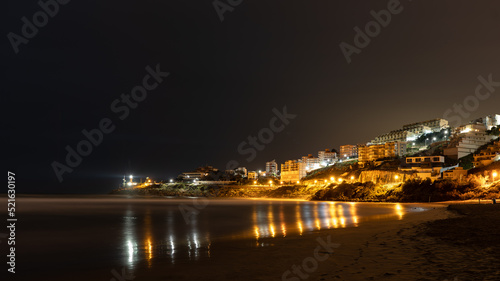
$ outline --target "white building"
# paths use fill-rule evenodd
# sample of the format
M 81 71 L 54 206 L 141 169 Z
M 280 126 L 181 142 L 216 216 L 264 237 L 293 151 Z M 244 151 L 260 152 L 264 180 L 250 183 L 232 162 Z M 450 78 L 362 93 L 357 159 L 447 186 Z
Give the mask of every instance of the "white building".
M 333 152 L 328 149 L 323 150 L 325 151 L 319 151 L 318 154 L 319 161 L 321 166 L 324 167 L 329 166 L 334 164 L 338 161 L 337 154 L 336 152 Z
M 476 122 L 482 123 L 486 126 L 487 130 L 491 130 L 491 128 L 498 126 L 500 126 L 500 115 L 498 114 L 492 114 L 494 115 L 489 115 L 478 119 L 474 121 L 474 123 L 478 123 Z
M 305 164 L 305 168 L 307 172 L 321 168 L 320 161 L 320 159 L 312 156 L 312 154 L 307 155 L 309 156 L 304 156 L 298 161 Z
M 266 175 L 269 176 L 277 176 L 278 174 L 278 165 L 275 160 L 273 160 L 269 162 L 266 162 Z
M 381 135 L 375 138 L 371 143 L 374 144 L 384 144 L 388 142 L 402 142 L 413 141 L 417 139 L 418 135 L 412 132 L 404 130 L 396 130 L 390 132 L 386 134 Z
M 424 131 L 429 129 L 433 132 L 437 132 L 441 131 L 441 130 L 449 127 L 448 121 L 444 119 L 439 118 L 435 119 L 409 124 L 403 126 L 403 130 L 416 133 L 416 134 L 431 133 Z M 427 127 L 428 129 L 425 128 Z
M 480 122 L 475 124 L 470 124 L 463 126 L 457 128 L 447 148 L 444 149 L 444 155 L 454 159 L 459 159 L 473 153 L 475 153 L 478 148 L 484 145 L 497 138 L 496 136 L 486 134 L 486 126 Z

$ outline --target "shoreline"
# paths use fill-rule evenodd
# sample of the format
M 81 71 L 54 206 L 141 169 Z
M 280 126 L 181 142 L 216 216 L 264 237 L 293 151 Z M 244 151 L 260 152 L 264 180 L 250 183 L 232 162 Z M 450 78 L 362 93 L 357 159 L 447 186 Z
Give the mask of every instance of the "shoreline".
M 456 202 L 452 204 L 444 203 L 413 203 L 414 207 L 425 206 L 425 211 L 405 213 L 402 217 L 394 215 L 374 220 L 362 222 L 357 226 L 316 231 L 302 235 L 289 235 L 285 237 L 252 239 L 246 238 L 235 240 L 214 240 L 210 247 L 211 257 L 193 261 L 178 259 L 174 263 L 164 258 L 140 261 L 132 270 L 135 280 L 302 280 L 295 275 L 282 279 L 282 274 L 296 266 L 302 266 L 305 260 L 311 260 L 318 245 L 318 237 L 327 242 L 329 235 L 331 243 L 338 243 L 339 247 L 325 260 L 317 263 L 317 268 L 308 274 L 307 280 L 458 280 L 500 280 L 500 273 L 496 267 L 500 258 L 500 246 L 496 238 L 500 230 L 500 226 L 492 228 L 490 224 L 499 222 L 500 206 L 491 204 L 478 205 L 467 202 Z M 99 276 L 111 278 L 109 266 L 79 272 L 77 277 L 69 269 L 59 271 L 57 276 L 37 275 L 55 280 L 92 280 Z M 482 240 L 493 245 L 486 247 Z

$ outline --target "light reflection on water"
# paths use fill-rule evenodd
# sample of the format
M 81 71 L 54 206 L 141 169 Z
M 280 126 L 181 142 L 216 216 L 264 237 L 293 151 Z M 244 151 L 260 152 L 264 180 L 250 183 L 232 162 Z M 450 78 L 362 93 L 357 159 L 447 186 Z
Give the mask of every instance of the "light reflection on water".
M 208 204 L 201 204 L 195 199 L 131 198 L 104 196 L 76 198 L 61 196 L 59 197 L 29 197 L 20 199 L 23 207 L 23 226 L 25 230 L 19 233 L 19 238 L 23 243 L 23 247 L 19 247 L 19 255 L 27 259 L 25 264 L 30 266 L 28 270 L 51 270 L 51 261 L 58 259 L 61 268 L 99 269 L 105 267 L 125 267 L 130 271 L 166 266 L 176 269 L 176 265 L 216 258 L 237 251 L 245 252 L 248 247 L 264 247 L 273 243 L 274 239 L 286 239 L 314 232 L 361 226 L 369 221 L 385 223 L 383 219 L 401 220 L 410 212 L 420 212 L 429 209 L 429 205 L 409 204 L 317 202 L 290 200 L 256 200 L 218 199 L 208 200 Z M 180 206 L 188 206 L 197 211 L 186 221 Z M 46 227 L 50 217 L 50 230 Z M 233 241 L 226 245 L 225 241 Z
M 362 205 L 355 203 L 323 202 L 312 202 L 260 201 L 251 205 L 250 217 L 246 220 L 240 217 L 241 224 L 233 229 L 229 222 L 223 235 L 218 234 L 215 240 L 240 239 L 251 238 L 255 239 L 255 246 L 264 247 L 268 241 L 263 239 L 284 238 L 291 235 L 303 235 L 309 232 L 330 229 L 352 227 L 357 227 L 364 221 L 389 217 L 402 219 L 407 211 L 401 204 L 387 204 L 377 213 L 369 212 L 363 215 L 357 214 L 363 211 Z M 170 208 L 162 215 L 152 214 L 151 208 L 137 214 L 130 205 L 123 216 L 123 254 L 131 271 L 138 262 L 145 261 L 148 267 L 151 267 L 155 258 L 166 259 L 168 263 L 174 264 L 178 261 L 196 261 L 202 258 L 210 258 L 212 245 L 211 232 L 212 220 L 222 220 L 226 218 L 219 216 L 211 216 L 210 206 L 196 214 L 186 223 L 175 209 Z

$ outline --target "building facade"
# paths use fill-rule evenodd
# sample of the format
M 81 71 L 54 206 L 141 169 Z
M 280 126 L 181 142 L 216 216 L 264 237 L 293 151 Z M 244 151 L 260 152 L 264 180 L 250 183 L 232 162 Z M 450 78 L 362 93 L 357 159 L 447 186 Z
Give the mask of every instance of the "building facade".
M 345 160 L 348 159 L 353 159 L 358 158 L 358 145 L 342 145 L 344 146 L 340 146 L 340 158 Z
M 474 159 L 473 163 L 474 167 L 479 167 L 486 166 L 496 161 L 500 161 L 500 141 L 496 141 L 495 143 L 482 150 L 478 153 L 473 155 Z
M 248 172 L 247 176 L 249 180 L 254 180 L 258 178 L 258 172 L 256 171 L 248 171 Z
M 277 176 L 279 174 L 278 165 L 275 160 L 273 160 L 269 162 L 266 162 L 266 175 L 269 176 Z
M 406 155 L 407 147 L 408 142 L 389 142 L 384 144 L 366 145 L 360 145 L 358 148 L 358 163 L 363 164 L 385 158 L 392 158 L 404 156 Z
M 388 142 L 402 142 L 413 141 L 417 139 L 418 135 L 409 131 L 403 130 L 396 130 L 389 133 L 381 135 L 375 138 L 371 143 L 376 144 L 384 144 Z
M 470 124 L 466 125 L 456 128 L 456 129 L 447 148 L 444 149 L 444 155 L 445 155 L 453 159 L 459 159 L 473 153 L 482 146 L 497 138 L 496 136 L 486 134 L 486 126 L 480 122 L 475 124 Z
M 457 167 L 452 169 L 444 171 L 443 174 L 443 179 L 457 180 L 461 180 L 465 178 L 467 175 L 467 170 L 464 170 L 463 167 Z
M 444 129 L 449 127 L 449 124 L 447 120 L 439 118 L 435 119 L 434 119 L 426 121 L 409 124 L 403 126 L 403 130 L 409 131 L 412 132 L 420 131 L 424 128 L 426 127 L 430 129 L 430 130 L 434 132 L 438 132 Z
M 305 168 L 307 172 L 321 168 L 320 161 L 320 159 L 312 156 L 312 154 L 307 155 L 309 156 L 304 156 L 298 161 L 305 164 Z
M 337 154 L 338 153 L 328 150 L 330 149 L 326 149 L 323 151 L 319 151 L 318 154 L 319 161 L 321 166 L 324 167 L 329 166 L 334 164 L 338 161 Z
M 295 183 L 299 181 L 304 177 L 306 176 L 306 164 L 298 160 L 289 160 L 282 164 L 281 165 L 281 176 L 280 180 L 285 183 Z

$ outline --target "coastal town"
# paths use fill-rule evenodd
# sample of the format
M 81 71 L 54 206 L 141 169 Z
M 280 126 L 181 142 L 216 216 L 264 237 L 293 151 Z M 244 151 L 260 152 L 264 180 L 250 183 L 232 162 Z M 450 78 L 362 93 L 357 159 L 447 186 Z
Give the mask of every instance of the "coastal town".
M 275 159 L 262 164 L 261 170 L 250 170 L 245 167 L 239 167 L 233 170 L 220 170 L 212 166 L 204 166 L 183 173 L 167 181 L 154 181 L 149 178 L 136 178 L 132 175 L 123 178 L 121 190 L 167 187 L 228 186 L 243 187 L 247 190 L 275 189 L 290 186 L 304 186 L 313 187 L 308 194 L 312 194 L 326 188 L 334 188 L 342 184 L 360 184 L 364 186 L 369 182 L 386 188 L 396 187 L 408 181 L 419 182 L 428 181 L 432 184 L 436 181 L 453 181 L 458 184 L 463 184 L 474 179 L 484 186 L 490 186 L 499 179 L 500 164 L 500 114 L 494 114 L 472 120 L 460 126 L 452 127 L 447 120 L 440 118 L 403 125 L 402 127 L 374 137 L 366 143 L 341 145 L 339 149 L 329 148 L 319 151 L 315 155 L 311 154 L 279 163 Z

